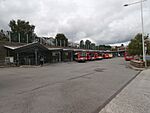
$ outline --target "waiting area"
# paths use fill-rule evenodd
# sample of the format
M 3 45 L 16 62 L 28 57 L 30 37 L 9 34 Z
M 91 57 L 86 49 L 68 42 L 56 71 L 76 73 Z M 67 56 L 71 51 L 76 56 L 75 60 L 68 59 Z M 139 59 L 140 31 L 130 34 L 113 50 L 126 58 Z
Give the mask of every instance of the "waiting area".
M 64 62 L 68 61 L 72 61 L 73 59 L 73 50 L 71 49 L 55 48 L 45 46 L 37 42 L 33 42 L 35 43 L 32 43 L 20 46 L 11 46 L 5 45 L 4 48 L 6 49 L 7 53 L 7 57 L 8 63 L 15 63 L 17 65 L 39 65 L 40 63 L 41 58 L 44 59 L 44 63 L 52 63 L 66 61 Z

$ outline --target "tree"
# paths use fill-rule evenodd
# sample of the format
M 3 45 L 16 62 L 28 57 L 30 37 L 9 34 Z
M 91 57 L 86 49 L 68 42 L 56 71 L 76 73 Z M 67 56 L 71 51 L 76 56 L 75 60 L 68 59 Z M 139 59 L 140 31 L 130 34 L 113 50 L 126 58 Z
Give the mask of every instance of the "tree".
M 108 45 L 104 47 L 107 49 L 105 50 L 111 50 L 112 48 L 112 47 Z
M 30 25 L 28 21 L 27 22 L 23 20 L 18 19 L 17 21 L 13 20 L 12 19 L 9 23 L 9 27 L 11 28 L 11 33 L 12 41 L 19 41 L 24 43 L 28 42 L 32 42 L 34 37 L 35 37 L 36 34 L 34 32 L 35 26 L 34 25 Z
M 105 50 L 105 45 L 99 45 L 99 49 L 101 50 Z
M 131 41 L 128 46 L 128 53 L 131 55 L 142 55 L 143 53 L 143 51 L 142 46 L 143 48 L 142 43 L 142 34 L 138 33 L 134 38 L 135 39 L 131 39 Z M 145 38 L 144 36 L 145 42 L 146 43 L 147 42 L 148 44 L 148 41 L 145 41 L 148 39 L 147 35 Z
M 131 41 L 128 46 L 128 53 L 131 55 L 142 55 L 142 34 L 138 34 L 133 38 L 135 39 L 131 39 Z
M 91 41 L 90 40 L 86 40 L 85 43 L 85 47 L 86 49 L 90 49 Z
M 99 50 L 99 46 L 96 46 L 96 50 Z
M 111 46 L 107 45 L 108 46 L 104 45 L 99 45 L 99 49 L 102 50 L 111 50 Z
M 90 48 L 90 49 L 95 50 L 96 48 L 96 44 L 95 43 L 91 43 Z
M 4 32 L 2 28 L 0 31 L 0 41 L 8 41 L 8 38 Z
M 80 48 L 83 49 L 84 49 L 84 41 L 82 39 L 80 42 Z
M 64 34 L 60 33 L 58 33 L 55 38 L 55 42 L 56 46 L 68 47 L 66 46 L 68 46 L 68 40 Z

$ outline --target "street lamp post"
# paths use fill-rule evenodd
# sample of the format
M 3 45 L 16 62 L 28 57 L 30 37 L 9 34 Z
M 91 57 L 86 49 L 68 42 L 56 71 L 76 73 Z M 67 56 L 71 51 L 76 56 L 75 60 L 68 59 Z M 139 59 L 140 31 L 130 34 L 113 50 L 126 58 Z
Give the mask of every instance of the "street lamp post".
M 144 27 L 143 14 L 143 1 L 141 0 L 141 20 L 142 34 L 142 39 L 143 53 L 143 60 L 145 64 L 145 67 L 147 67 L 146 59 L 145 50 L 144 37 Z
M 147 0 L 143 0 L 129 4 L 126 4 L 123 6 L 127 6 L 139 3 L 142 5 L 140 5 L 141 7 L 141 21 L 142 35 L 142 44 L 143 56 L 143 60 L 146 68 L 147 66 L 146 57 L 145 52 L 144 39 L 144 27 L 143 14 L 143 2 Z

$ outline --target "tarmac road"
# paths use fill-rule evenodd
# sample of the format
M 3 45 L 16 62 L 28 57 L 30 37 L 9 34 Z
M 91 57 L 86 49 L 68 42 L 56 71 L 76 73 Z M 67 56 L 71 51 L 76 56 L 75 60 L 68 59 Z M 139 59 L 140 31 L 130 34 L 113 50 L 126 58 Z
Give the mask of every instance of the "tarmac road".
M 139 72 L 129 68 L 123 58 L 112 58 L 114 59 L 109 59 L 98 61 L 94 61 L 83 63 L 70 62 L 70 63 L 51 64 L 47 66 L 39 67 L 34 67 L 26 68 L 22 67 L 14 68 L 0 68 L 0 113 L 92 113 L 96 112 L 98 108 L 102 105 L 114 94 L 121 88 Z

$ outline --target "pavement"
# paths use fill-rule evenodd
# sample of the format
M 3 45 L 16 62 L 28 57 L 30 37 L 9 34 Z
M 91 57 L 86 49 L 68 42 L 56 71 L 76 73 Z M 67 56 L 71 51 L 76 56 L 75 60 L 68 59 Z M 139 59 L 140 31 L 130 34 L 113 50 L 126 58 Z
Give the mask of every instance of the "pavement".
M 131 82 L 114 98 L 98 113 L 150 113 L 150 81 L 150 69 L 146 69 L 146 70 L 141 71 L 141 73 Z

